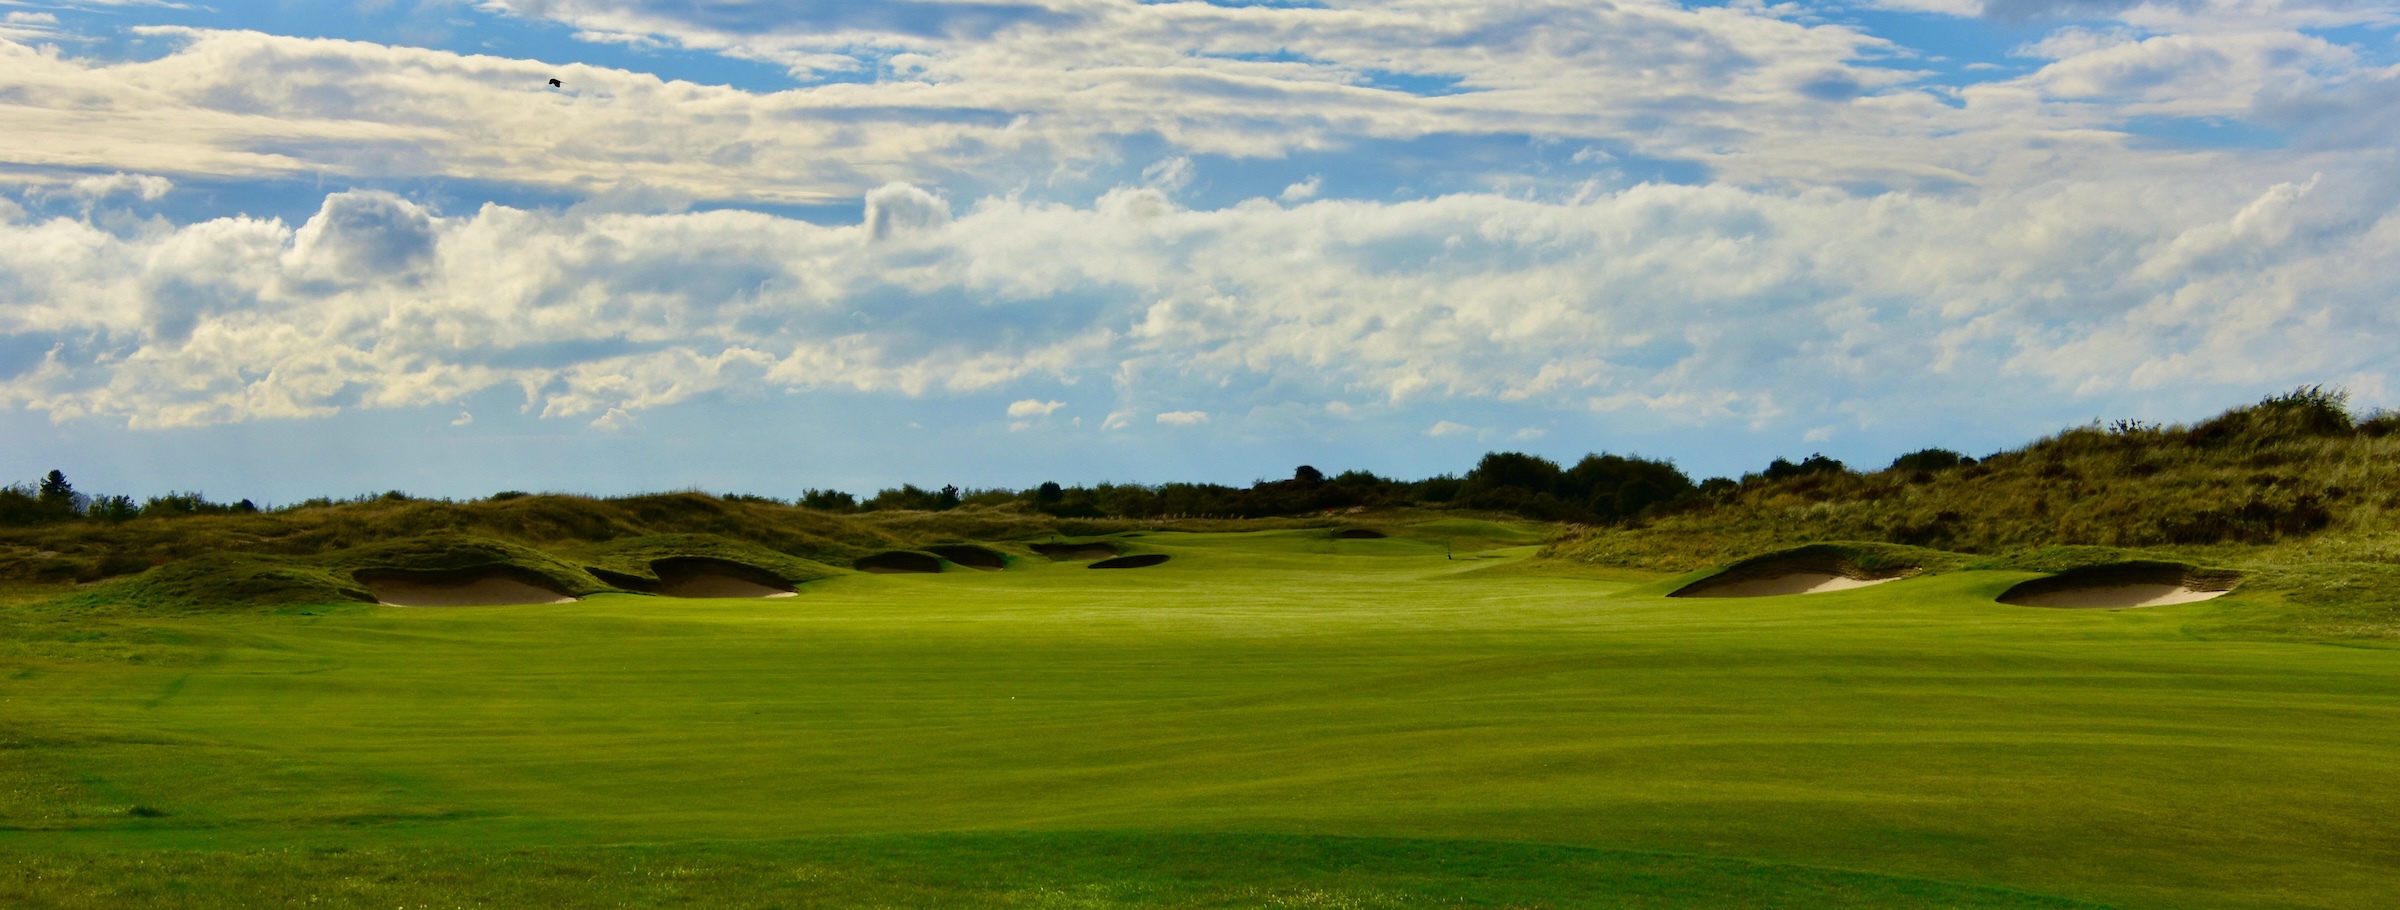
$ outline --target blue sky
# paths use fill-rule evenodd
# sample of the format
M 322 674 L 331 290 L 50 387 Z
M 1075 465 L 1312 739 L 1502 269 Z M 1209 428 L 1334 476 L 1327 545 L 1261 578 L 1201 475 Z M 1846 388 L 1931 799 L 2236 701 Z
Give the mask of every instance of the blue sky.
M 1305 463 L 1412 477 L 1462 470 L 1486 450 L 1645 453 L 1713 476 L 1819 451 L 1869 467 L 1925 445 L 1983 453 L 2091 419 L 2185 420 L 2305 382 L 2343 385 L 2364 408 L 2397 404 L 2390 279 L 2400 258 L 2398 3 L 2199 0 L 2171 3 L 1932 0 L 1799 4 L 1454 0 L 1245 4 L 1114 0 L 709 3 L 702 0 L 398 0 L 212 3 L 0 0 L 0 453 L 0 481 L 61 468 L 89 492 L 189 491 L 272 502 L 396 489 L 458 497 L 516 488 L 611 493 L 691 487 L 790 496 L 807 487 L 1257 480 Z

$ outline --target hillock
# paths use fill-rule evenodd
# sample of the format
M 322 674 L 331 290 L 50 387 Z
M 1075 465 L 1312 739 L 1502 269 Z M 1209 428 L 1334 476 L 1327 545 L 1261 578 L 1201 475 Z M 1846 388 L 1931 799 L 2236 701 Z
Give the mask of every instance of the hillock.
M 2126 421 L 2077 427 L 1977 460 L 1935 450 L 1903 456 L 1886 469 L 1859 473 L 1828 459 L 1813 469 L 1791 468 L 1715 484 L 1621 526 L 1575 526 L 1547 549 L 1554 559 L 1681 573 L 1794 546 L 1825 542 L 1871 542 L 1966 554 L 1968 566 L 2049 571 L 2108 562 L 2159 558 L 2245 568 L 2259 590 L 2277 590 L 2305 609 L 2322 611 L 2305 623 L 2369 637 L 2400 636 L 2400 614 L 2370 594 L 2387 591 L 2400 604 L 2400 433 L 2400 419 L 2389 413 L 2353 415 L 2338 391 L 2309 386 L 2185 426 Z

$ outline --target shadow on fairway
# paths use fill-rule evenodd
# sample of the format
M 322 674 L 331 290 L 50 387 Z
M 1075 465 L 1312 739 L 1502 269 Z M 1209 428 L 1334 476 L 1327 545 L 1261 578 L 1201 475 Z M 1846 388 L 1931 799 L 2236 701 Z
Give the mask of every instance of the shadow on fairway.
M 1168 562 L 1170 558 L 1167 554 L 1138 554 L 1108 559 L 1093 563 L 1087 568 L 1096 569 L 1128 569 L 1152 567 Z
M 932 554 L 912 551 L 890 551 L 859 558 L 853 565 L 860 571 L 879 574 L 923 574 L 938 573 L 942 571 L 942 559 Z

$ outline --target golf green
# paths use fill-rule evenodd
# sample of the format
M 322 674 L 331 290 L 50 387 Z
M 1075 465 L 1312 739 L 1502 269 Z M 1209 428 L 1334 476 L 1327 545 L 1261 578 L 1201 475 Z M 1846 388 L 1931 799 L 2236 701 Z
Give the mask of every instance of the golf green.
M 1375 540 L 1330 540 L 1324 531 L 1141 535 L 1122 542 L 1171 561 L 1121 572 L 1026 557 L 1000 572 L 839 576 L 775 600 L 687 600 L 612 594 L 560 605 L 469 608 L 330 607 L 147 620 L 14 607 L 0 666 L 0 900 L 24 907 L 422 902 L 437 906 L 1869 906 L 2370 907 L 2400 887 L 2400 651 L 2201 637 L 2187 629 L 2246 599 L 2129 610 L 2048 610 L 1992 602 L 2026 573 L 1960 572 L 1825 594 L 1669 600 L 1667 582 L 1528 564 L 1528 547 L 1445 555 L 1445 536 L 1508 533 L 1451 523 Z

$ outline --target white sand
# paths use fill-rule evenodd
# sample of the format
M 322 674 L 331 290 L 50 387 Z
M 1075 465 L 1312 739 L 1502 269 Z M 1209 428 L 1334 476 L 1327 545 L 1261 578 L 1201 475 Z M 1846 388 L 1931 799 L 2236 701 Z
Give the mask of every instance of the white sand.
M 665 596 L 681 598 L 784 598 L 798 596 L 793 590 L 761 584 L 729 575 L 710 573 L 699 573 L 662 579 L 662 583 L 657 589 L 657 593 Z
M 2157 584 L 2153 583 L 2081 587 L 2013 598 L 2009 602 L 2017 605 L 2080 609 L 2144 607 L 2199 602 L 2222 596 L 2227 591 L 2203 591 L 2177 584 Z
M 510 578 L 493 576 L 455 584 L 435 584 L 411 581 L 385 580 L 367 583 L 369 588 L 382 605 L 414 607 L 439 607 L 575 603 L 576 598 Z
M 1858 588 L 1894 581 L 1898 578 L 1860 579 L 1825 572 L 1798 572 L 1783 575 L 1712 585 L 1703 582 L 1700 589 L 1681 594 L 1685 597 L 1759 597 L 1817 593 Z

